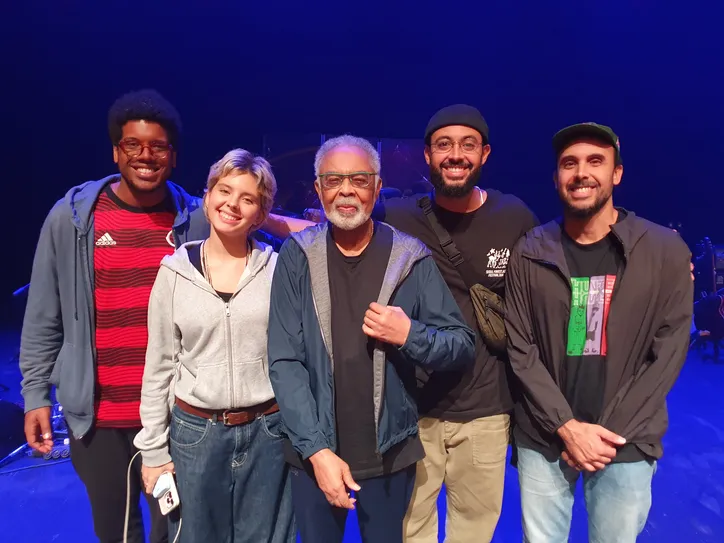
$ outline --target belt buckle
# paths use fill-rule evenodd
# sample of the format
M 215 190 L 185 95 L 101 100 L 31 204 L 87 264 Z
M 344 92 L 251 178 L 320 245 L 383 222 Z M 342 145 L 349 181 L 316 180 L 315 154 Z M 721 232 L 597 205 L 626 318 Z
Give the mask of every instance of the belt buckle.
M 232 425 L 229 422 L 229 415 L 228 411 L 224 411 L 223 413 L 222 420 L 224 424 L 224 425 L 228 426 Z

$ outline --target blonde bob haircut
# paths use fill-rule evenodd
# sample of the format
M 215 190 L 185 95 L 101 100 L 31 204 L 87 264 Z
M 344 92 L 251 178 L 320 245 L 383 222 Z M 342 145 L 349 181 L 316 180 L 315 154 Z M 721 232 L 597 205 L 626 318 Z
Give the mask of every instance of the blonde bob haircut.
M 226 177 L 246 174 L 250 174 L 255 178 L 260 197 L 260 203 L 262 215 L 262 219 L 259 223 L 260 226 L 268 216 L 272 208 L 277 190 L 277 183 L 270 164 L 264 157 L 256 156 L 243 149 L 233 149 L 225 154 L 222 158 L 211 166 L 207 180 L 206 193 L 210 192 L 219 181 Z

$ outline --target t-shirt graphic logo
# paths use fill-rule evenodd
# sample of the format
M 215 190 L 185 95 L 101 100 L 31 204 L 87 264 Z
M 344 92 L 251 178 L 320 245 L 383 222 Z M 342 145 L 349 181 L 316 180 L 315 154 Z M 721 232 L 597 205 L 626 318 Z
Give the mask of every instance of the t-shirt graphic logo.
M 498 278 L 504 276 L 507 266 L 510 254 L 510 250 L 507 248 L 497 249 L 491 248 L 487 254 L 488 259 L 486 273 L 487 277 L 493 277 Z
M 591 277 L 571 277 L 572 296 L 571 303 L 571 310 L 568 327 L 567 356 L 606 356 L 607 352 L 606 326 L 610 309 L 611 298 L 616 279 L 615 275 L 603 275 Z

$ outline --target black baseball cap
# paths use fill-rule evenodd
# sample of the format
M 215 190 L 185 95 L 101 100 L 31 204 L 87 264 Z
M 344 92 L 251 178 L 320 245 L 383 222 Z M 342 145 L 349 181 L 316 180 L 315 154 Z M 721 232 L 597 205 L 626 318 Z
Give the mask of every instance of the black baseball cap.
M 582 139 L 593 139 L 613 146 L 618 160 L 621 161 L 620 146 L 620 142 L 618 137 L 610 127 L 592 122 L 586 122 L 572 125 L 562 129 L 555 134 L 553 138 L 553 147 L 558 157 L 572 142 Z
M 454 104 L 441 109 L 434 114 L 428 123 L 425 133 L 425 143 L 429 145 L 432 134 L 439 129 L 449 126 L 466 126 L 475 129 L 482 135 L 484 145 L 489 142 L 488 125 L 479 110 L 472 106 L 464 104 Z

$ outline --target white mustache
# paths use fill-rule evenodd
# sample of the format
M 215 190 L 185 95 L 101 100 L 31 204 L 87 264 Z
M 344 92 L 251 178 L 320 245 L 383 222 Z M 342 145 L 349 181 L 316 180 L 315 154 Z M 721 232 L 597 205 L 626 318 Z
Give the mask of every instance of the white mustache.
M 355 207 L 355 209 L 359 211 L 361 208 L 360 204 L 354 198 L 346 197 L 339 197 L 334 202 L 334 207 L 345 206 L 350 206 Z

